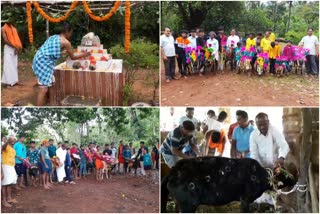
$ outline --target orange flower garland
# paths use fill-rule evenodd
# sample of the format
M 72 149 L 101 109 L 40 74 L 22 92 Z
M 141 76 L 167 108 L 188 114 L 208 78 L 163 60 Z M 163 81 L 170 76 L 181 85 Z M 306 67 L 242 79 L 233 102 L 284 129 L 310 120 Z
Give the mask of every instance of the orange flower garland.
M 32 45 L 33 41 L 33 36 L 32 21 L 32 16 L 31 12 L 32 14 L 31 2 L 29 1 L 26 2 L 27 17 L 28 29 L 29 41 Z
M 82 3 L 86 12 L 89 16 L 92 19 L 96 21 L 101 21 L 99 22 L 104 21 L 110 19 L 115 12 L 117 11 L 121 4 L 121 1 L 116 1 L 112 9 L 105 15 L 101 17 L 100 16 L 96 16 L 94 15 L 89 7 L 88 3 L 86 1 L 82 1 Z
M 69 16 L 71 12 L 75 9 L 78 3 L 78 1 L 73 1 L 71 6 L 67 12 L 62 16 L 58 18 L 53 18 L 47 15 L 40 7 L 38 2 L 37 1 L 33 1 L 33 3 L 36 9 L 41 15 L 42 17 L 51 22 L 55 22 L 56 23 L 66 20 Z
M 125 52 L 128 53 L 130 52 L 130 17 L 131 13 L 130 8 L 130 0 L 126 0 L 125 5 L 126 6 L 125 13 Z

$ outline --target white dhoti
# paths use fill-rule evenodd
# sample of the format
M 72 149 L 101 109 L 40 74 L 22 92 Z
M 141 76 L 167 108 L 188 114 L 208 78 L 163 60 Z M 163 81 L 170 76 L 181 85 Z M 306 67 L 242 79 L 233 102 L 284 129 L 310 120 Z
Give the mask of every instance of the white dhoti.
M 18 83 L 18 56 L 19 55 L 15 54 L 15 49 L 7 45 L 4 45 L 4 49 L 3 68 L 3 72 L 2 83 L 7 84 L 12 86 L 17 83 Z
M 64 162 L 63 165 L 57 168 L 56 169 L 57 176 L 58 180 L 58 182 L 62 182 L 63 180 L 66 176 L 64 165 Z
M 65 168 L 64 161 L 65 163 L 66 153 L 67 153 L 66 150 L 61 149 L 63 148 L 58 148 L 56 151 L 56 155 L 59 159 L 59 160 L 62 165 L 56 168 L 57 178 L 58 178 L 58 182 L 62 182 L 63 180 L 66 176 Z
M 14 166 L 10 166 L 5 164 L 2 164 L 3 173 L 4 177 L 2 181 L 1 180 L 1 185 L 4 186 L 14 184 L 18 183 L 17 182 L 17 174 L 15 170 Z

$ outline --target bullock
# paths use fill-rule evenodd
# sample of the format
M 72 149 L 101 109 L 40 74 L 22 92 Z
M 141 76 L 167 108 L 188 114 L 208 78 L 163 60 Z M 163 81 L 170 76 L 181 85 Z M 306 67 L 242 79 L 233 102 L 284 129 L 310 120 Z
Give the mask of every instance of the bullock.
M 266 191 L 273 190 L 279 182 L 282 188 L 286 186 L 292 186 L 296 183 L 292 179 L 279 181 L 275 181 L 272 173 L 268 173 L 268 170 L 262 167 L 256 160 L 248 158 L 240 159 L 233 159 L 221 157 L 197 157 L 199 158 L 185 159 L 181 160 L 173 167 L 168 175 L 162 179 L 161 188 L 161 212 L 166 212 L 166 206 L 169 194 L 173 197 L 178 204 L 181 212 L 194 213 L 199 205 L 224 205 L 233 201 L 241 201 L 241 212 L 249 212 L 249 205 L 262 195 Z

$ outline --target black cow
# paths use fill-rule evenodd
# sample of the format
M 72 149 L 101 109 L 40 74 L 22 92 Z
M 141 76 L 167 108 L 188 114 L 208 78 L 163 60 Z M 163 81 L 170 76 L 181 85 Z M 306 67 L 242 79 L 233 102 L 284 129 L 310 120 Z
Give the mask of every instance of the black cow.
M 221 157 L 200 157 L 198 158 L 180 160 L 172 169 L 169 174 L 163 178 L 161 186 L 161 212 L 166 212 L 166 206 L 169 193 L 176 200 L 182 212 L 194 213 L 199 205 L 224 205 L 233 201 L 241 201 L 241 212 L 249 212 L 249 205 L 262 195 L 265 191 L 273 189 L 273 180 L 266 169 L 261 166 L 256 160 L 248 158 L 240 159 L 233 159 Z M 281 187 L 294 185 L 295 181 L 291 180 L 289 181 L 281 182 Z

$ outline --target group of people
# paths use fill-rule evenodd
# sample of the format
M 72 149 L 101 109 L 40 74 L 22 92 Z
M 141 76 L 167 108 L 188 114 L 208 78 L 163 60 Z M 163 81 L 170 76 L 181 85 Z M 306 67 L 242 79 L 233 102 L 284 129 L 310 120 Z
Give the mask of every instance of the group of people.
M 225 111 L 221 111 L 217 117 L 213 110 L 207 111 L 207 117 L 202 123 L 194 117 L 194 108 L 187 108 L 185 116 L 180 119 L 179 125 L 168 133 L 160 148 L 162 157 L 166 165 L 170 168 L 174 167 L 179 160 L 197 157 L 213 156 L 237 158 L 250 158 L 254 159 L 260 163 L 262 167 L 266 168 L 279 170 L 284 167 L 285 160 L 289 152 L 289 147 L 283 134 L 271 124 L 267 114 L 262 112 L 257 114 L 254 121 L 249 119 L 247 112 L 242 110 L 236 111 L 236 117 L 237 121 L 229 126 L 228 131 L 224 127 L 224 122 L 228 116 Z M 273 200 L 271 195 L 267 193 L 262 193 L 264 194 L 255 201 L 258 203 L 265 203 L 273 205 Z M 231 144 L 230 154 L 225 150 L 225 146 L 228 140 Z M 203 136 L 197 134 L 202 131 L 205 137 L 200 144 L 196 141 Z
M 224 130 L 224 122 L 228 116 L 225 111 L 221 111 L 217 118 L 213 110 L 209 110 L 207 114 L 207 119 L 201 122 L 194 117 L 194 108 L 187 108 L 185 116 L 181 118 L 178 126 L 169 132 L 160 149 L 163 158 L 166 163 L 171 169 L 180 159 L 191 158 L 198 156 L 223 156 L 226 142 L 230 141 L 231 145 L 230 158 L 251 158 L 255 159 L 264 167 L 274 168 L 276 165 L 283 166 L 286 157 L 289 151 L 289 147 L 282 133 L 269 123 L 268 115 L 264 113 L 256 114 L 255 121 L 249 120 L 248 113 L 240 109 L 236 113 L 237 122 L 231 124 L 227 132 Z M 197 132 L 201 131 L 204 133 L 204 139 L 202 143 L 197 143 Z
M 159 154 L 157 144 L 153 147 L 151 153 L 143 141 L 140 142 L 140 147 L 138 151 L 134 148 L 132 142 L 126 145 L 121 140 L 117 149 L 115 143 L 105 144 L 103 148 L 95 142 L 91 142 L 86 146 L 81 144 L 80 149 L 75 142 L 70 148 L 68 141 L 54 145 L 54 140 L 42 140 L 40 148 L 36 148 L 36 141 L 30 141 L 26 147 L 25 136 L 21 135 L 18 140 L 13 136 L 9 136 L 8 139 L 4 136 L 2 139 L 1 164 L 2 205 L 6 207 L 10 207 L 17 201 L 12 198 L 12 188 L 13 186 L 18 190 L 30 185 L 36 187 L 41 186 L 45 189 L 49 189 L 53 188 L 55 183 L 62 184 L 76 184 L 75 180 L 80 179 L 87 179 L 88 174 L 94 176 L 97 181 L 102 181 L 104 177 L 108 179 L 112 175 L 118 174 L 123 175 L 127 173 L 146 175 L 148 170 L 155 169 L 159 169 Z
M 181 31 L 180 36 L 174 37 L 171 32 L 170 28 L 166 27 L 163 34 L 160 37 L 160 43 L 161 53 L 165 69 L 166 82 L 179 79 L 181 77 L 186 78 L 190 74 L 198 72 L 201 77 L 205 73 L 206 65 L 214 65 L 215 69 L 223 70 L 229 60 L 231 70 L 240 70 L 240 64 L 246 59 L 250 59 L 250 73 L 257 69 L 259 75 L 259 65 L 261 65 L 264 73 L 267 73 L 267 67 L 269 64 L 269 73 L 272 75 L 276 74 L 276 68 L 280 66 L 287 74 L 292 71 L 293 66 L 298 64 L 300 60 L 305 61 L 306 69 L 306 73 L 311 75 L 318 76 L 318 67 L 316 63 L 319 52 L 319 45 L 318 38 L 313 33 L 313 29 L 309 28 L 306 35 L 301 40 L 298 46 L 294 46 L 291 41 L 287 41 L 287 46 L 282 49 L 276 36 L 271 29 L 267 30 L 264 35 L 260 32 L 256 34 L 254 33 L 247 34 L 244 38 L 239 31 L 237 34 L 235 29 L 231 30 L 229 35 L 225 35 L 223 27 L 219 27 L 217 35 L 215 31 L 211 31 L 206 35 L 203 29 L 193 29 L 189 32 L 185 30 Z M 180 77 L 175 74 L 177 60 Z M 258 57 L 262 60 L 257 61 Z

